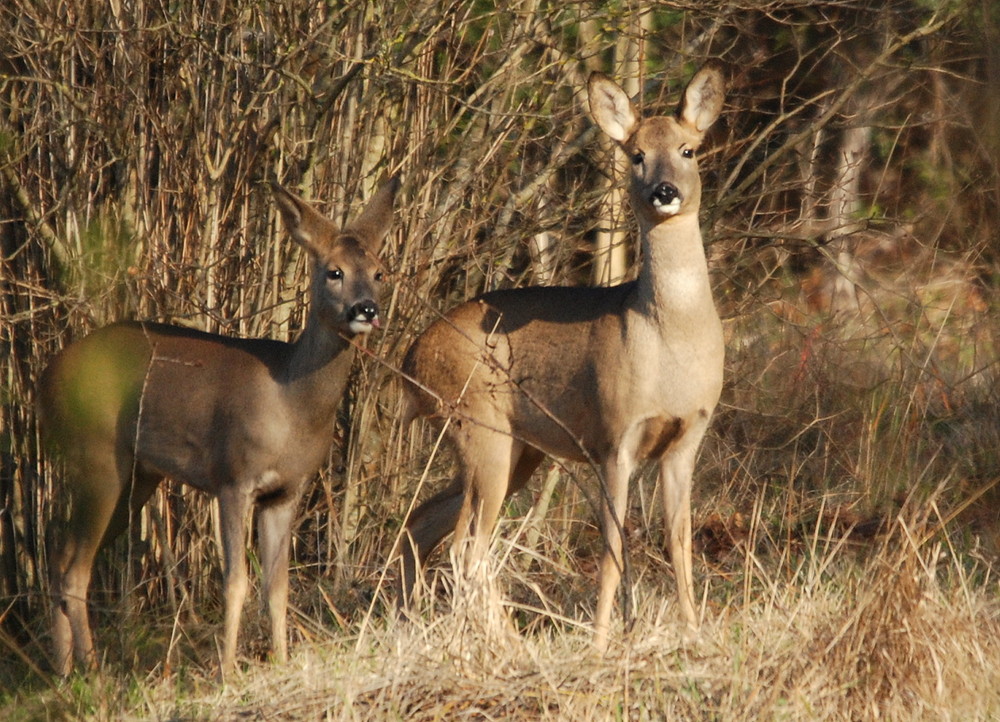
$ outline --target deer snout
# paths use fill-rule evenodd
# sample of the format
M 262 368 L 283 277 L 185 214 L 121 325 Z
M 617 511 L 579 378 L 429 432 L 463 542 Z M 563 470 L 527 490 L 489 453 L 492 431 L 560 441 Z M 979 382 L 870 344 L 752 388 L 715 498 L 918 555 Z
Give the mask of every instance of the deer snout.
M 355 304 L 348 310 L 349 328 L 354 333 L 366 333 L 380 326 L 378 306 L 373 300 L 365 300 Z
M 660 182 L 652 191 L 650 195 L 650 204 L 660 213 L 666 215 L 672 215 L 679 211 L 683 197 L 678 188 L 674 185 L 668 182 Z

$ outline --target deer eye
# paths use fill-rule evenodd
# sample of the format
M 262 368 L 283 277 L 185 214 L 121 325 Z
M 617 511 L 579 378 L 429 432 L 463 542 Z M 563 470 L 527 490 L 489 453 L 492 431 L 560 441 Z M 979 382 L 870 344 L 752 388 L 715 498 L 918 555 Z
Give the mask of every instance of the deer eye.
M 640 151 L 636 151 L 632 156 L 631 160 L 634 165 L 639 165 L 643 163 L 645 157 L 644 152 Z
M 343 271 L 339 268 L 332 269 L 328 269 L 326 273 L 327 279 L 336 281 L 338 280 L 342 280 L 344 275 Z
M 384 276 L 383 272 L 379 271 L 377 271 L 374 275 L 374 279 L 375 281 L 380 282 L 383 280 Z
M 684 148 L 681 152 L 682 157 L 689 159 L 694 157 L 695 154 L 693 148 Z

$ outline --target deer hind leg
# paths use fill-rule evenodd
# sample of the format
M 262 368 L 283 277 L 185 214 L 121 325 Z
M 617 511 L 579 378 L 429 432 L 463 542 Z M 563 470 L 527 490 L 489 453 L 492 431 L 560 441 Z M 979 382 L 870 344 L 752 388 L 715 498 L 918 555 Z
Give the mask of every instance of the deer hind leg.
M 73 662 L 73 636 L 67 608 L 64 602 L 63 582 L 62 578 L 67 560 L 72 557 L 71 543 L 68 539 L 62 541 L 62 548 L 57 550 L 54 545 L 49 545 L 51 602 L 50 619 L 52 634 L 52 668 L 55 673 L 64 677 L 71 673 Z
M 419 587 L 419 580 L 421 568 L 431 553 L 446 535 L 454 530 L 462 507 L 464 498 L 463 482 L 460 477 L 450 482 L 447 487 L 424 502 L 411 514 L 407 522 L 405 533 L 401 539 L 399 552 L 401 567 L 397 587 L 397 604 L 400 609 L 407 607 L 414 599 L 415 588 Z
M 271 639 L 274 658 L 281 663 L 287 662 L 287 610 L 289 575 L 288 565 L 291 528 L 298 505 L 299 495 L 295 494 L 268 505 L 258 507 L 257 525 L 259 553 L 263 579 L 262 596 L 266 601 L 271 627 Z
M 147 473 L 139 469 L 132 469 L 132 462 L 128 461 L 118 466 L 120 478 L 132 480 L 125 482 L 103 536 L 102 546 L 111 542 L 132 525 L 150 497 L 162 481 L 163 477 L 157 474 Z
M 478 426 L 474 433 L 465 438 L 459 454 L 464 482 L 464 497 L 455 528 L 453 552 L 462 559 L 462 566 L 467 574 L 479 569 L 487 554 L 491 537 L 504 500 L 512 492 L 511 483 L 516 473 L 525 446 L 508 435 Z
M 232 487 L 223 486 L 218 496 L 221 537 L 223 549 L 223 578 L 225 611 L 224 632 L 220 675 L 222 679 L 235 668 L 237 641 L 242 610 L 248 587 L 248 581 L 245 557 L 246 553 L 246 519 L 250 506 L 250 496 Z
M 519 457 L 513 467 L 507 493 L 508 497 L 509 496 L 519 491 L 526 486 L 532 475 L 542 461 L 545 457 L 545 453 L 531 446 L 524 446 Z
M 694 601 L 694 590 L 692 566 L 692 541 L 690 500 L 694 465 L 700 439 L 700 434 L 697 439 L 686 437 L 681 445 L 668 451 L 660 460 L 660 482 L 664 514 L 665 534 L 676 581 L 681 614 L 690 629 L 697 630 L 698 622 Z
M 464 471 L 444 489 L 419 506 L 411 515 L 407 524 L 406 535 L 401 541 L 401 569 L 398 587 L 398 605 L 402 608 L 411 602 L 415 584 L 419 576 L 419 568 L 444 537 L 459 527 L 460 520 L 467 533 L 471 518 L 471 497 L 466 491 L 468 471 Z M 519 457 L 512 465 L 513 469 L 503 495 L 504 497 L 521 489 L 527 482 L 535 469 L 544 457 L 543 453 L 531 447 L 524 447 Z M 500 509 L 498 504 L 490 524 L 490 532 Z M 503 436 L 507 445 L 510 440 Z
M 605 540 L 605 550 L 599 566 L 599 595 L 594 617 L 594 647 L 603 654 L 607 647 L 611 613 L 624 565 L 623 551 L 623 535 L 629 482 L 634 466 L 634 461 L 622 452 L 617 452 L 601 465 L 607 492 L 602 505 L 602 527 Z
M 88 617 L 87 598 L 94 559 L 108 528 L 118 501 L 119 489 L 115 467 L 109 458 L 88 458 L 75 465 L 75 469 L 86 469 L 86 473 L 77 472 L 67 480 L 72 495 L 70 517 L 61 547 L 56 554 L 51 576 L 54 595 L 52 618 L 55 670 L 62 675 L 68 675 L 72 669 L 73 657 L 89 669 L 96 666 L 92 633 Z

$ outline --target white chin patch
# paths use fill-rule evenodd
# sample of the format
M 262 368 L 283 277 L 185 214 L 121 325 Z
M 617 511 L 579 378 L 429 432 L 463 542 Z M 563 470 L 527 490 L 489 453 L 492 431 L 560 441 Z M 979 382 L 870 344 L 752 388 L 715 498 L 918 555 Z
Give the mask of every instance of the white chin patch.
M 664 204 L 657 199 L 652 200 L 652 204 L 657 213 L 665 216 L 678 214 L 681 204 L 681 199 L 677 197 L 668 203 Z
M 379 326 L 378 318 L 376 317 L 370 321 L 366 317 L 360 316 L 350 321 L 349 326 L 348 326 L 351 332 L 355 334 L 366 334 L 372 331 L 372 329 Z

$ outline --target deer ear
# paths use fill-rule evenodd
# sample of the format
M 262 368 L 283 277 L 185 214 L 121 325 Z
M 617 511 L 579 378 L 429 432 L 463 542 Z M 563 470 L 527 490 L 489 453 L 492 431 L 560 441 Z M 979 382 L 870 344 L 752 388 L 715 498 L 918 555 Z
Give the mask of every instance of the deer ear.
M 588 96 L 591 115 L 598 126 L 610 137 L 618 143 L 622 143 L 632 135 L 639 121 L 639 113 L 627 94 L 613 81 L 602 73 L 593 72 L 588 82 Z
M 322 239 L 332 237 L 335 230 L 334 224 L 302 199 L 288 191 L 276 182 L 272 182 L 272 191 L 285 225 L 293 240 L 314 254 L 318 254 Z
M 720 65 L 712 62 L 702 67 L 691 79 L 684 92 L 677 111 L 677 119 L 697 133 L 702 134 L 711 126 L 721 113 L 725 94 L 725 83 Z
M 377 254 L 385 237 L 391 226 L 395 198 L 401 183 L 398 175 L 392 177 L 380 187 L 374 196 L 370 199 L 362 213 L 345 227 L 344 232 L 354 234 L 372 252 Z

